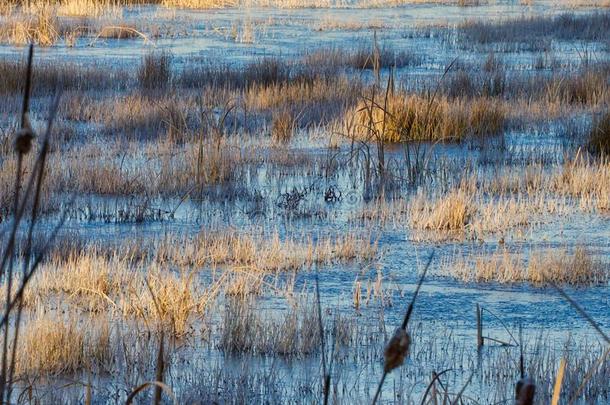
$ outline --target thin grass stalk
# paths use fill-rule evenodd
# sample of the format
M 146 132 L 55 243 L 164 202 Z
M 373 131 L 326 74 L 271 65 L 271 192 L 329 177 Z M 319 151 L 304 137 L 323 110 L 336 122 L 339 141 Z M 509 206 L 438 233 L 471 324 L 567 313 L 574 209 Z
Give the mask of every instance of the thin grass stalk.
M 151 386 L 157 387 L 166 392 L 166 394 L 172 398 L 172 404 L 178 404 L 178 402 L 170 387 L 163 383 L 156 381 L 148 381 L 135 388 L 129 395 L 126 400 L 125 405 L 131 405 L 134 401 L 135 397 L 142 391 L 148 387 Z
M 157 382 L 163 383 L 163 379 L 165 366 L 164 365 L 164 333 L 162 329 L 161 332 L 159 347 L 157 354 L 156 377 Z M 157 405 L 161 404 L 162 389 L 159 385 L 155 386 L 155 391 L 153 401 L 153 405 Z
M 525 378 L 525 366 L 524 362 L 523 343 L 522 331 L 522 327 L 520 324 L 519 329 L 519 344 L 520 352 L 519 361 L 520 377 L 521 379 Z
M 146 285 L 151 296 L 152 297 L 154 306 L 156 310 L 159 321 L 158 327 L 160 332 L 160 339 L 159 348 L 157 353 L 156 370 L 155 382 L 159 384 L 155 384 L 155 388 L 153 400 L 152 404 L 157 405 L 161 404 L 163 385 L 158 385 L 163 384 L 164 366 L 164 360 L 163 356 L 164 350 L 164 332 L 162 324 L 161 326 L 162 318 L 162 313 L 157 298 L 154 293 L 147 278 L 146 281 Z
M 413 297 L 408 307 L 403 320 L 401 327 L 402 329 L 406 329 L 412 313 L 414 306 L 415 301 L 418 295 L 424 280 L 427 272 L 434 257 L 434 250 L 430 255 L 427 262 L 423 272 L 419 280 Z
M 473 377 L 474 377 L 475 371 L 473 370 L 470 375 L 468 379 L 463 386 L 455 398 L 451 403 L 453 404 L 457 404 L 460 403 L 461 399 L 461 398 L 467 387 L 470 383 L 471 382 Z
M 391 91 L 392 81 L 392 70 L 390 69 L 384 100 L 383 115 L 382 130 L 380 134 L 377 134 L 378 163 L 378 168 L 380 176 L 382 191 L 382 195 L 385 189 L 385 162 L 384 143 L 384 139 L 386 130 L 386 126 L 388 115 L 388 103 Z
M 565 358 L 561 358 L 560 364 L 558 372 L 554 386 L 553 395 L 551 405 L 559 405 L 559 403 L 561 392 L 562 384 L 565 372 L 566 364 Z
M 50 237 L 31 267 L 26 273 L 23 279 L 20 287 L 11 301 L 0 321 L 0 329 L 6 326 L 10 317 L 10 313 L 14 307 L 22 298 L 26 286 L 38 267 L 44 255 L 51 245 L 59 230 L 63 224 L 66 218 L 67 212 L 64 212 L 64 214 L 55 228 L 52 232 Z M 17 224 L 21 221 L 28 201 L 27 197 L 31 192 L 35 178 L 38 178 L 39 171 L 44 169 L 42 165 L 42 160 L 40 155 L 35 163 L 25 191 L 23 200 L 16 215 Z M 3 256 L 1 267 L 5 266 L 9 257 L 12 253 L 12 247 L 14 244 L 16 236 L 16 232 L 12 232 L 9 237 L 8 246 Z M 54 104 L 52 108 L 49 120 L 53 121 L 56 114 L 60 96 L 58 95 L 55 100 Z M 49 123 L 48 130 L 52 127 Z M 35 225 L 32 222 L 31 226 Z M 48 137 L 49 133 L 45 135 Z
M 84 405 L 91 405 L 92 401 L 92 395 L 91 378 L 91 374 L 89 374 L 88 382 L 87 383 L 85 387 L 85 394 Z
M 450 371 L 451 371 L 451 369 L 448 369 L 444 370 L 439 373 L 433 372 L 433 377 L 429 384 L 428 385 L 424 394 L 421 401 L 421 405 L 425 405 L 428 395 L 431 391 L 435 389 L 434 387 L 436 382 L 440 381 L 440 377 Z M 435 392 L 432 396 L 436 396 Z
M 321 350 L 323 373 L 324 378 L 323 385 L 323 404 L 326 405 L 328 404 L 329 393 L 330 387 L 330 375 L 329 371 L 327 367 L 326 354 L 325 338 L 324 333 L 324 328 L 322 318 L 321 301 L 320 297 L 319 284 L 319 278 L 317 270 L 316 272 L 315 278 L 316 296 L 318 317 L 318 321 L 320 337 Z
M 591 326 L 598 332 L 600 336 L 602 336 L 606 343 L 610 344 L 610 337 L 604 332 L 596 321 L 588 315 L 584 309 L 576 302 L 560 287 L 554 283 L 550 283 L 560 294 L 565 299 L 570 303 L 584 319 L 588 321 Z

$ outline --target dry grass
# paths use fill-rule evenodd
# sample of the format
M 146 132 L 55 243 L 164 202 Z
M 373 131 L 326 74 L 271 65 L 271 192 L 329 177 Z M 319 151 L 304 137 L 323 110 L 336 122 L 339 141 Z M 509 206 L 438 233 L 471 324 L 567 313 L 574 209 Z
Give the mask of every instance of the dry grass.
M 172 263 L 182 266 L 202 266 L 207 264 L 220 265 L 247 266 L 260 272 L 275 271 L 296 270 L 316 264 L 344 263 L 355 260 L 366 261 L 374 259 L 377 254 L 377 245 L 366 238 L 360 239 L 353 236 L 320 239 L 315 242 L 309 238 L 281 240 L 278 233 L 268 235 L 254 236 L 229 230 L 215 232 L 202 232 L 194 240 L 178 241 L 170 239 L 165 241 L 158 247 L 156 260 L 161 263 Z
M 581 14 L 566 13 L 558 15 L 538 16 L 528 16 L 498 21 L 486 21 L 478 20 L 465 22 L 457 28 L 462 41 L 484 44 L 509 41 L 518 42 L 527 42 L 549 38 L 564 40 L 603 40 L 610 31 L 610 13 L 602 11 L 591 14 Z
M 356 19 L 349 19 L 343 20 L 332 17 L 325 17 L 313 26 L 316 31 L 335 31 L 333 30 L 350 31 L 375 30 L 382 30 L 390 27 L 390 25 L 381 20 L 374 19 L 365 21 L 359 21 Z
M 606 285 L 610 279 L 610 264 L 593 257 L 584 247 L 578 247 L 571 253 L 554 250 L 529 252 L 527 256 L 511 253 L 507 250 L 502 250 L 491 255 L 485 255 L 459 260 L 449 265 L 448 271 L 450 275 L 464 281 L 511 283 L 521 283 L 526 282 L 538 285 L 547 285 L 551 283 L 574 285 Z
M 563 106 L 568 106 L 572 109 L 577 106 L 603 106 L 608 102 L 610 94 L 608 82 L 610 71 L 608 64 L 604 62 L 594 63 L 579 63 L 574 71 L 555 70 L 551 75 L 540 74 L 524 75 L 519 74 L 513 75 L 507 73 L 498 59 L 491 53 L 492 58 L 486 61 L 481 72 L 461 68 L 449 73 L 440 88 L 442 93 L 451 98 L 469 98 L 490 97 L 497 101 L 504 101 L 509 105 L 515 116 L 523 115 L 527 116 L 524 111 L 538 105 L 546 114 Z M 427 86 L 434 87 L 436 83 L 431 83 Z
M 529 96 L 544 110 L 555 104 L 574 114 L 596 109 L 607 100 L 607 72 L 599 70 L 589 76 L 582 70 L 535 84 L 503 77 L 502 64 L 490 57 L 480 76 L 461 77 L 454 89 L 430 102 L 425 89 L 414 92 L 399 90 L 390 100 L 384 129 L 381 108 L 373 108 L 373 124 L 357 110 L 358 95 L 367 93 L 364 82 L 339 73 L 343 68 L 371 69 L 370 50 L 352 52 L 330 51 L 291 63 L 270 59 L 235 69 L 217 66 L 192 72 L 172 73 L 171 56 L 155 53 L 144 58 L 140 69 L 114 78 L 108 73 L 41 65 L 35 76 L 35 126 L 51 89 L 62 80 L 71 90 L 62 109 L 61 133 L 83 123 L 87 129 L 61 139 L 66 145 L 54 145 L 45 179 L 45 200 L 60 199 L 64 192 L 128 196 L 131 201 L 148 201 L 163 197 L 212 199 L 216 188 L 228 214 L 240 192 L 248 203 L 259 204 L 257 190 L 235 191 L 230 187 L 259 188 L 253 180 L 264 170 L 270 177 L 260 183 L 307 178 L 341 182 L 345 200 L 334 205 L 342 214 L 350 199 L 343 185 L 344 177 L 359 190 L 361 166 L 353 165 L 355 176 L 344 167 L 343 150 L 331 151 L 333 157 L 313 157 L 289 146 L 298 120 L 298 143 L 308 127 L 327 124 L 348 110 L 366 130 L 362 140 L 372 132 L 385 141 L 458 140 L 500 133 L 506 128 L 510 107 L 519 106 L 518 115 L 527 113 Z M 262 373 L 251 357 L 238 364 L 239 376 L 221 359 L 219 363 L 236 380 L 210 374 L 209 357 L 195 358 L 206 346 L 230 353 L 298 357 L 318 355 L 321 341 L 315 303 L 294 294 L 295 285 L 308 287 L 313 273 L 297 272 L 310 267 L 365 267 L 379 255 L 376 241 L 351 234 L 312 236 L 296 234 L 291 227 L 282 227 L 282 233 L 269 231 L 276 218 L 265 218 L 264 229 L 210 231 L 206 218 L 200 235 L 126 241 L 122 247 L 80 245 L 59 247 L 43 265 L 24 296 L 28 321 L 19 351 L 19 377 L 65 376 L 109 368 L 114 385 L 106 389 L 107 375 L 95 374 L 95 402 L 116 394 L 113 401 L 151 375 L 150 348 L 157 343 L 154 327 L 160 323 L 172 338 L 166 349 L 177 358 L 166 377 L 177 392 L 192 390 L 201 401 L 246 403 L 259 400 L 262 391 L 269 403 L 317 398 L 317 376 L 306 377 L 296 385 L 277 376 L 274 365 Z M 598 159 L 574 158 L 562 166 L 491 168 L 498 173 L 463 173 L 445 173 L 430 171 L 432 190 L 424 183 L 418 195 L 397 190 L 408 198 L 387 203 L 382 198 L 367 216 L 371 221 L 397 221 L 409 227 L 408 237 L 426 239 L 426 234 L 478 238 L 494 232 L 510 237 L 546 216 L 610 210 L 610 170 L 604 157 Z M 463 280 L 591 285 L 608 283 L 608 265 L 582 247 L 571 252 L 554 250 L 518 255 L 504 251 L 458 260 L 448 273 Z M 397 379 L 396 394 L 409 399 L 413 376 L 449 366 L 466 371 L 471 365 L 468 350 L 449 340 L 415 335 L 413 348 L 428 371 L 415 362 Z M 352 328 L 384 322 L 383 310 L 392 303 L 394 294 L 370 285 L 367 295 L 379 296 L 380 314 L 369 320 L 363 306 L 356 323 L 333 327 L 332 336 L 342 343 L 365 342 L 354 352 L 337 352 L 338 360 L 350 365 L 354 358 L 375 370 L 381 331 L 355 336 Z M 9 217 L 15 159 L 10 154 L 10 130 L 3 130 L 0 181 L 0 216 Z M 507 379 L 516 374 L 514 357 L 495 364 L 498 354 L 484 356 L 485 385 L 498 385 L 496 398 L 506 398 Z M 19 104 L 21 65 L 1 63 L 2 95 L 7 95 L 2 114 L 10 117 Z M 337 380 L 336 402 L 365 399 L 369 375 L 363 372 L 354 392 L 339 389 L 350 380 Z M 589 351 L 584 358 L 574 356 L 565 383 L 573 388 L 591 363 Z M 553 360 L 538 352 L 528 362 L 540 380 L 549 375 Z M 381 54 L 381 67 L 416 65 L 413 57 L 389 52 Z M 273 313 L 265 306 L 283 291 L 289 304 Z M 83 13 L 92 0 L 77 0 L 67 14 Z M 269 128 L 273 139 L 235 135 Z M 217 114 L 232 107 L 227 100 L 235 100 L 235 110 L 224 124 Z M 344 302 L 322 313 L 324 318 L 344 310 Z M 592 395 L 605 386 L 603 376 L 590 387 Z M 251 395 L 231 401 L 225 400 L 242 389 Z M 225 311 L 215 311 L 215 302 L 225 299 Z M 132 341 L 114 340 L 121 333 L 133 335 Z M 396 160 L 397 183 L 404 167 Z M 351 282 L 334 281 L 345 292 Z M 355 293 L 357 307 L 368 300 Z M 41 379 L 58 392 L 56 381 Z M 273 196 L 264 196 L 262 204 L 273 204 Z M 455 172 L 466 170 L 459 160 Z M 26 172 L 33 170 L 29 161 L 24 164 Z M 547 387 L 541 380 L 541 399 Z M 70 402 L 42 397 L 48 402 Z M 325 126 L 318 131 L 327 137 Z
M 105 17 L 122 18 L 123 10 L 120 4 L 120 1 L 114 0 L 61 0 L 57 9 L 57 15 L 76 17 Z
M 201 283 L 198 277 L 198 273 L 194 271 L 186 271 L 174 272 L 166 268 L 134 256 L 134 252 L 111 251 L 103 253 L 91 248 L 85 251 L 73 254 L 66 259 L 52 258 L 44 265 L 40 275 L 33 280 L 25 304 L 31 307 L 34 302 L 46 303 L 58 299 L 90 314 L 111 312 L 129 319 L 143 320 L 150 325 L 161 323 L 175 336 L 181 337 L 192 333 L 193 323 L 203 317 L 219 292 L 222 282 Z
M 246 296 L 262 288 L 262 280 L 258 275 L 271 271 L 296 270 L 308 266 L 371 259 L 376 256 L 376 247 L 367 240 L 358 240 L 353 237 L 320 240 L 315 244 L 310 241 L 281 241 L 276 233 L 269 240 L 227 232 L 201 233 L 195 240 L 174 238 L 164 239 L 157 247 L 152 244 L 142 245 L 141 241 L 114 248 L 87 247 L 83 250 L 57 251 L 42 265 L 40 273 L 33 279 L 24 300 L 26 307 L 33 310 L 39 305 L 46 306 L 57 300 L 88 314 L 102 314 L 110 312 L 128 319 L 142 320 L 150 325 L 160 321 L 174 335 L 180 337 L 192 334 L 194 325 L 205 317 L 219 294 Z M 228 267 L 218 279 L 203 282 L 201 272 L 192 269 L 209 265 L 238 266 L 242 268 Z
M 233 353 L 245 352 L 263 354 L 277 354 L 285 356 L 303 356 L 318 350 L 320 346 L 320 330 L 318 326 L 317 312 L 312 302 L 300 302 L 292 306 L 284 313 L 270 316 L 257 310 L 255 304 L 247 299 L 232 299 L 226 305 L 224 310 L 220 343 L 221 350 Z
M 70 46 L 74 46 L 79 37 L 89 35 L 104 28 L 99 25 L 111 21 L 113 26 L 121 25 L 123 9 L 112 0 L 65 0 L 58 2 L 35 1 L 28 7 L 11 9 L 4 12 L 2 24 L 0 24 L 0 42 L 21 46 L 31 43 L 44 47 L 52 46 L 63 40 Z M 115 38 L 122 38 L 126 36 L 115 36 Z
M 582 209 L 587 210 L 607 211 L 610 207 L 610 161 L 603 159 L 598 162 L 589 161 L 583 158 L 576 158 L 566 162 L 563 166 L 561 172 L 556 173 L 549 178 L 548 186 L 554 193 L 575 199 L 579 204 Z
M 527 166 L 519 171 L 512 169 L 499 170 L 492 178 L 479 178 L 475 176 L 468 181 L 470 190 L 475 183 L 479 191 L 496 195 L 511 195 L 540 200 L 546 197 L 554 197 L 573 203 L 584 211 L 602 211 L 607 210 L 610 187 L 610 165 L 606 159 L 590 160 L 582 156 L 580 152 L 576 157 L 566 160 L 564 164 L 545 169 L 543 166 L 534 164 Z
M 33 72 L 32 94 L 36 96 L 42 96 L 50 94 L 60 87 L 66 90 L 80 90 L 78 91 L 117 89 L 124 87 L 129 79 L 129 73 L 110 68 L 104 70 L 93 67 L 85 67 L 67 62 L 59 66 L 54 63 L 46 61 L 38 61 L 36 68 Z M 0 76 L 4 79 L 0 84 L 0 95 L 12 95 L 20 93 L 26 65 L 22 62 L 4 59 L 0 61 Z
M 271 132 L 271 136 L 274 141 L 278 143 L 286 143 L 290 141 L 294 133 L 296 124 L 295 119 L 289 111 L 285 110 L 273 115 L 272 119 Z
M 570 212 L 563 202 L 554 200 L 545 195 L 535 197 L 517 196 L 498 196 L 494 198 L 490 198 L 474 193 L 466 188 L 460 187 L 440 196 L 434 197 L 419 195 L 411 203 L 407 212 L 408 223 L 412 229 L 418 232 L 414 236 L 419 240 L 457 238 L 483 239 L 486 235 L 496 233 L 503 233 L 509 230 L 532 226 L 544 220 L 545 215 Z
M 150 288 L 150 294 L 139 295 L 132 303 L 132 310 L 144 319 L 155 319 L 169 326 L 172 333 L 176 336 L 181 337 L 194 333 L 194 318 L 202 318 L 210 308 L 220 290 L 222 284 L 217 282 L 207 286 L 203 286 L 195 279 L 199 276 L 197 271 L 183 272 L 177 274 L 167 273 L 167 269 L 152 266 L 146 281 L 146 286 Z
M 171 62 L 172 58 L 170 53 L 165 52 L 148 54 L 144 57 L 141 65 L 138 71 L 137 76 L 138 81 L 142 89 L 150 90 L 151 89 L 165 89 L 170 83 L 172 75 L 171 66 Z
M 0 41 L 16 45 L 24 45 L 32 43 L 42 46 L 50 46 L 55 44 L 66 31 L 66 27 L 62 27 L 56 15 L 55 11 L 51 6 L 45 5 L 34 12 L 20 15 L 12 15 L 8 17 L 6 22 L 3 22 L 0 32 Z
M 16 371 L 18 376 L 28 375 L 30 378 L 51 375 L 69 375 L 83 371 L 102 368 L 111 362 L 112 350 L 110 341 L 111 329 L 107 319 L 98 319 L 87 324 L 77 321 L 78 316 L 72 313 L 64 319 L 51 315 L 40 315 L 30 320 L 25 324 L 23 333 L 17 353 Z
M 449 193 L 441 198 L 429 204 L 427 200 L 420 198 L 416 200 L 411 212 L 411 220 L 413 227 L 417 229 L 439 231 L 449 231 L 464 230 L 469 223 L 473 214 L 473 204 L 472 199 L 463 190 L 458 190 Z
M 432 101 L 417 95 L 399 94 L 388 98 L 387 104 L 382 100 L 378 100 L 372 108 L 369 102 L 362 102 L 351 114 L 355 114 L 358 125 L 356 132 L 357 137 L 370 137 L 388 142 L 398 142 L 422 140 L 443 141 L 451 141 L 460 140 L 470 136 L 485 136 L 497 134 L 504 128 L 506 114 L 501 105 L 492 99 L 460 100 L 441 99 Z
M 85 146 L 78 154 L 70 155 L 60 152 L 54 153 L 49 159 L 56 165 L 48 173 L 48 192 L 72 191 L 102 195 L 170 195 L 179 196 L 195 191 L 198 187 L 213 184 L 225 184 L 233 180 L 245 166 L 241 165 L 240 149 L 222 140 L 219 144 L 212 142 L 204 142 L 199 145 L 189 144 L 176 148 L 173 143 L 165 141 L 150 144 L 147 148 L 136 142 L 122 147 L 116 144 L 112 147 L 106 147 L 102 144 Z M 6 178 L 0 176 L 0 184 L 10 184 L 10 177 Z
M 166 7 L 171 7 L 191 9 L 210 9 L 234 7 L 240 4 L 239 0 L 162 0 L 161 3 Z
M 589 160 L 578 157 L 559 166 L 548 168 L 534 165 L 518 170 L 512 166 L 495 170 L 494 175 L 471 173 L 464 177 L 460 184 L 441 193 L 436 190 L 419 193 L 411 198 L 388 201 L 379 201 L 364 207 L 353 215 L 353 219 L 367 223 L 402 227 L 407 226 L 416 232 L 415 239 L 483 238 L 490 233 L 504 233 L 509 230 L 518 230 L 553 220 L 561 216 L 573 215 L 575 211 L 604 213 L 610 205 L 610 168 L 606 160 Z

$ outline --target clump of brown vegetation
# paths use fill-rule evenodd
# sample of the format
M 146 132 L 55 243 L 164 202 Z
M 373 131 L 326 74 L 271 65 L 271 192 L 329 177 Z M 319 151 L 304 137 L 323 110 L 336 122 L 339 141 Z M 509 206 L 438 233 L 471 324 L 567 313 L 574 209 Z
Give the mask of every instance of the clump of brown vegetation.
M 62 27 L 56 15 L 53 7 L 49 5 L 43 5 L 33 13 L 29 13 L 13 15 L 8 15 L 8 21 L 2 24 L 2 28 L 0 31 L 0 41 L 18 45 L 25 45 L 30 43 L 34 43 L 41 46 L 50 46 L 56 43 L 59 39 L 66 31 L 68 27 Z
M 275 142 L 282 143 L 286 143 L 290 141 L 294 133 L 296 124 L 295 119 L 290 111 L 286 110 L 275 113 L 272 119 L 271 134 L 272 138 Z
M 47 61 L 42 61 L 37 63 L 36 69 L 32 72 L 32 95 L 37 96 L 44 96 L 53 92 L 61 86 L 64 90 L 76 90 L 84 92 L 91 90 L 97 90 L 118 89 L 126 86 L 130 75 L 125 71 L 111 68 L 101 69 L 94 67 L 85 67 L 67 62 L 60 65 Z M 6 59 L 0 59 L 0 76 L 4 79 L 0 83 L 0 94 L 7 95 L 13 95 L 19 92 L 23 86 L 22 79 L 26 71 L 26 64 L 21 61 Z
M 242 352 L 264 354 L 277 354 L 285 356 L 303 356 L 319 350 L 321 337 L 315 306 L 305 302 L 296 303 L 285 312 L 275 316 L 263 315 L 262 311 L 256 309 L 255 303 L 247 298 L 234 298 L 229 300 L 225 307 L 223 317 L 220 347 L 224 351 L 235 353 Z
M 103 368 L 112 362 L 111 332 L 108 320 L 99 318 L 87 325 L 79 324 L 76 314 L 71 313 L 68 319 L 57 318 L 52 315 L 42 315 L 28 321 L 25 325 L 22 338 L 17 353 L 16 372 L 18 376 L 43 377 L 50 375 L 70 375 L 86 369 Z
M 217 265 L 248 266 L 260 272 L 273 271 L 296 270 L 316 264 L 340 263 L 355 260 L 367 261 L 373 259 L 377 253 L 377 245 L 366 238 L 358 238 L 352 235 L 333 238 L 323 238 L 314 242 L 311 238 L 300 239 L 295 238 L 282 240 L 277 232 L 259 236 L 242 233 L 228 229 L 223 231 L 213 232 L 202 232 L 193 240 L 186 240 L 179 243 L 171 239 L 165 240 L 160 244 L 156 253 L 157 261 L 161 263 L 167 262 L 184 266 L 212 264 Z
M 590 14 L 583 14 L 565 13 L 557 15 L 539 16 L 528 16 L 498 21 L 486 21 L 478 20 L 468 21 L 458 26 L 458 33 L 464 42 L 473 41 L 482 44 L 507 41 L 518 42 L 527 42 L 538 39 L 550 38 L 568 40 L 600 40 L 605 38 L 610 26 L 610 13 L 603 11 Z
M 53 257 L 44 265 L 41 274 L 33 280 L 25 305 L 31 306 L 36 303 L 59 298 L 88 313 L 95 314 L 110 311 L 130 319 L 156 320 L 163 324 L 173 335 L 181 337 L 191 333 L 193 321 L 203 317 L 219 291 L 222 281 L 212 282 L 205 286 L 196 281 L 197 271 L 182 271 L 174 272 L 153 262 L 148 261 L 131 251 L 115 251 L 101 252 L 92 247 L 84 252 L 73 253 L 66 258 Z
M 379 100 L 372 106 L 365 101 L 361 103 L 352 114 L 356 114 L 356 121 L 358 125 L 356 133 L 359 138 L 368 136 L 374 139 L 380 139 L 386 142 L 431 141 L 458 141 L 470 136 L 485 136 L 497 134 L 504 128 L 506 115 L 501 105 L 493 99 L 453 100 L 443 98 L 436 100 L 417 95 L 397 94 L 388 97 L 387 101 Z
M 528 282 L 537 285 L 547 285 L 551 283 L 574 285 L 593 285 L 606 284 L 610 279 L 610 269 L 609 264 L 595 257 L 584 247 L 577 247 L 573 252 L 561 251 L 533 251 L 528 253 L 529 259 L 521 254 L 515 254 L 503 249 L 491 255 L 483 255 L 465 259 L 460 259 L 449 265 L 449 273 L 456 278 L 466 281 L 512 283 Z
M 589 134 L 588 145 L 590 151 L 597 155 L 610 155 L 610 112 L 606 112 L 598 118 L 594 120 L 592 129 Z
M 420 199 L 416 200 L 424 203 L 424 205 L 414 204 L 412 210 L 411 220 L 414 227 L 420 229 L 438 231 L 451 231 L 464 230 L 470 221 L 470 218 L 473 213 L 472 199 L 463 190 L 458 190 L 449 193 L 436 201 L 429 205 Z
M 170 84 L 172 76 L 171 65 L 172 58 L 170 53 L 164 51 L 159 53 L 150 53 L 144 56 L 140 67 L 137 74 L 137 80 L 142 89 L 148 90 L 155 89 L 164 89 Z

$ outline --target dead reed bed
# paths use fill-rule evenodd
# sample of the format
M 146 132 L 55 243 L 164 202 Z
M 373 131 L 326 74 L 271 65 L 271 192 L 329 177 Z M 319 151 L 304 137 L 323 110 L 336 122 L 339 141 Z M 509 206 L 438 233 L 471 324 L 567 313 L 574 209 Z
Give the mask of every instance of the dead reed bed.
M 74 307 L 91 314 L 111 312 L 128 318 L 147 319 L 156 315 L 168 322 L 176 336 L 186 336 L 193 321 L 204 316 L 219 294 L 241 295 L 239 284 L 256 282 L 260 274 L 282 271 L 294 271 L 317 265 L 327 265 L 358 260 L 369 261 L 377 257 L 377 247 L 368 240 L 351 237 L 319 240 L 315 243 L 306 239 L 281 241 L 276 233 L 268 239 L 229 232 L 209 233 L 205 232 L 192 239 L 167 237 L 156 244 L 129 243 L 116 247 L 87 246 L 84 250 L 72 250 L 66 253 L 62 249 L 51 251 L 52 255 L 41 266 L 41 273 L 33 278 L 23 304 L 33 310 L 39 305 L 46 306 L 57 300 L 69 302 Z M 224 266 L 227 271 L 222 271 L 217 280 L 208 280 L 197 268 Z M 148 293 L 148 287 L 154 292 L 155 301 Z
M 114 253 L 110 256 L 98 253 L 93 248 L 87 251 L 75 254 L 64 260 L 51 258 L 43 267 L 44 272 L 32 281 L 31 291 L 26 306 L 38 302 L 47 305 L 55 300 L 69 302 L 72 307 L 89 314 L 111 313 L 133 321 L 142 320 L 150 324 L 157 320 L 174 336 L 183 337 L 192 333 L 193 325 L 201 320 L 213 304 L 216 297 L 221 291 L 222 281 L 201 282 L 197 271 L 189 271 L 185 270 L 176 272 L 153 263 L 134 262 L 132 258 Z
M 101 38 L 113 38 L 118 39 L 140 37 L 148 41 L 148 37 L 132 24 L 123 20 L 123 9 L 118 3 L 111 0 L 96 1 L 92 0 L 63 0 L 56 2 L 33 1 L 26 5 L 2 8 L 0 10 L 4 10 L 0 27 L 0 42 L 21 46 L 31 43 L 44 47 L 50 47 L 62 42 L 71 47 L 76 45 L 79 39 L 84 38 L 95 41 Z
M 357 127 L 354 131 L 357 138 L 365 138 L 372 133 L 378 134 L 375 138 L 380 138 L 386 142 L 434 141 L 458 141 L 471 136 L 489 136 L 500 133 L 504 129 L 506 112 L 503 107 L 492 99 L 479 99 L 472 101 L 466 100 L 428 99 L 418 95 L 398 94 L 392 96 L 381 104 L 376 104 L 371 108 L 366 108 L 367 101 L 362 102 L 350 114 L 354 114 Z
M 38 314 L 33 318 L 27 320 L 23 333 L 23 339 L 17 352 L 16 375 L 20 378 L 46 378 L 50 376 L 72 375 L 85 370 L 106 370 L 112 362 L 113 350 L 111 346 L 111 327 L 107 318 L 99 317 L 86 323 L 77 321 L 79 315 L 69 312 L 66 316 L 46 314 Z
M 224 308 L 222 327 L 219 346 L 221 350 L 231 353 L 275 354 L 283 356 L 297 356 L 301 357 L 318 351 L 320 344 L 320 332 L 317 326 L 317 314 L 311 302 L 308 303 L 306 299 L 294 304 L 284 313 L 273 316 L 263 315 L 262 311 L 256 309 L 256 304 L 248 299 L 230 299 Z
M 610 29 L 610 14 L 604 11 L 599 11 L 588 14 L 581 14 L 565 13 L 557 15 L 541 16 L 528 16 L 497 21 L 484 21 L 474 20 L 458 25 L 457 30 L 460 39 L 465 43 L 473 43 L 485 44 L 509 41 L 526 43 L 532 41 L 537 41 L 548 38 L 556 40 L 584 40 L 593 41 L 605 39 Z
M 354 261 L 371 261 L 377 256 L 377 244 L 369 238 L 358 238 L 354 236 L 339 236 L 332 238 L 322 238 L 315 241 L 309 238 L 282 240 L 277 232 L 266 235 L 252 235 L 229 230 L 217 232 L 202 232 L 192 240 L 177 241 L 171 239 L 163 241 L 156 253 L 157 260 L 161 263 L 172 263 L 182 266 L 226 265 L 239 266 L 248 266 L 258 271 L 276 271 L 297 270 L 311 266 Z
M 602 106 L 607 102 L 609 93 L 608 80 L 610 72 L 605 62 L 587 64 L 571 70 L 558 70 L 551 75 L 537 74 L 508 74 L 501 64 L 489 71 L 478 71 L 459 69 L 448 73 L 446 80 L 440 84 L 441 93 L 451 98 L 471 98 L 490 97 L 498 101 L 505 101 L 509 105 L 513 105 L 516 115 L 531 107 L 520 107 L 520 105 L 538 106 L 547 110 L 557 110 L 562 106 L 569 106 L 573 107 L 582 106 Z
M 550 250 L 532 251 L 525 253 L 516 253 L 503 249 L 493 253 L 458 259 L 447 265 L 446 274 L 466 282 L 472 282 L 529 283 L 539 286 L 550 285 L 550 283 L 579 286 L 598 285 L 606 285 L 610 279 L 610 264 L 603 260 L 594 256 L 585 248 L 581 246 L 571 252 L 556 249 Z
M 464 175 L 458 184 L 443 191 L 434 188 L 426 191 L 426 186 L 417 193 L 400 198 L 371 202 L 353 213 L 351 220 L 368 224 L 410 229 L 415 240 L 441 239 L 484 239 L 491 234 L 519 234 L 526 229 L 532 229 L 541 224 L 570 216 L 578 212 L 603 214 L 608 211 L 609 179 L 610 172 L 605 159 L 589 159 L 581 155 L 555 166 L 532 165 L 519 169 L 514 167 L 496 168 L 493 174 L 472 172 Z
M 82 66 L 68 63 L 59 65 L 51 62 L 39 62 L 33 72 L 32 96 L 47 96 L 60 87 L 65 90 L 77 92 L 92 90 L 123 90 L 127 85 L 130 75 L 123 70 L 110 68 L 104 69 Z M 22 79 L 26 70 L 26 64 L 21 61 L 8 60 L 3 58 L 0 62 L 0 74 L 3 78 L 0 88 L 0 93 L 7 96 L 19 93 L 22 87 Z
M 163 90 L 169 86 L 172 78 L 172 55 L 165 51 L 160 53 L 152 53 L 148 54 L 144 57 L 137 73 L 137 79 L 139 84 L 143 90 L 147 90 L 156 89 Z
M 374 43 L 373 46 L 364 46 L 354 49 L 342 49 L 338 48 L 324 49 L 309 53 L 301 57 L 302 63 L 310 66 L 314 66 L 324 71 L 339 71 L 346 68 L 358 70 L 373 70 L 376 68 L 384 69 L 391 68 L 401 68 L 420 65 L 423 60 L 423 57 L 414 53 L 405 51 L 397 51 L 388 47 L 381 47 Z

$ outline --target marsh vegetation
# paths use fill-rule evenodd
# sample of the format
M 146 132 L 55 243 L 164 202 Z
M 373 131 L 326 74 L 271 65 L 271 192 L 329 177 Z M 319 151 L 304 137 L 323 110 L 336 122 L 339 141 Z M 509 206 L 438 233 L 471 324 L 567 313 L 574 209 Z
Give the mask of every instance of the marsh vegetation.
M 524 397 L 535 384 L 535 403 L 608 403 L 610 374 L 607 297 L 610 289 L 610 13 L 603 2 L 366 1 L 336 2 L 118 1 L 77 0 L 33 2 L 27 4 L 4 2 L 0 7 L 0 243 L 3 357 L 0 380 L 2 401 L 17 403 L 497 403 L 514 401 L 517 381 Z M 35 44 L 31 65 L 26 55 L 29 42 Z

